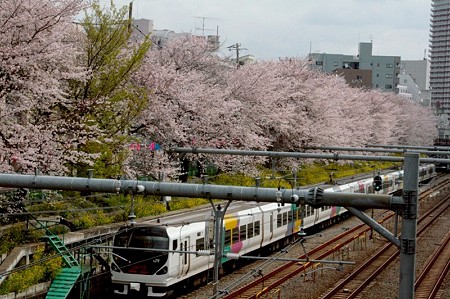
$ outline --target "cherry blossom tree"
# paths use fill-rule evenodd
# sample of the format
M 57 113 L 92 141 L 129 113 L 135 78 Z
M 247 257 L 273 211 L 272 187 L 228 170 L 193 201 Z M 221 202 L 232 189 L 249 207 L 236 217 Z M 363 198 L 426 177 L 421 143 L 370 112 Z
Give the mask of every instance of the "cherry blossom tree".
M 0 2 L 0 116 L 2 123 L 0 134 L 0 170 L 31 171 L 35 166 L 47 171 L 58 172 L 64 171 L 64 165 L 68 160 L 81 161 L 88 157 L 79 154 L 75 149 L 77 144 L 84 141 L 74 132 L 65 135 L 64 122 L 55 112 L 55 108 L 70 105 L 67 101 L 69 90 L 69 81 L 74 80 L 84 80 L 87 75 L 86 70 L 77 66 L 76 59 L 79 52 L 70 41 L 75 29 L 71 19 L 83 8 L 81 0 L 42 1 L 34 0 L 20 1 L 6 0 Z

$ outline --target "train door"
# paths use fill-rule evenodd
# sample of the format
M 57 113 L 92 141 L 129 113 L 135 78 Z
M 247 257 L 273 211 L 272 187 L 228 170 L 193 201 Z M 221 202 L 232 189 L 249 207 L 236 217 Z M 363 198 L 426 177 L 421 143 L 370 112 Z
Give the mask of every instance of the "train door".
M 190 254 L 186 252 L 190 250 L 190 239 L 188 236 L 182 238 L 180 243 L 180 247 L 179 266 L 180 264 L 179 271 L 179 276 L 183 276 L 184 275 L 188 272 L 190 264 Z
M 270 240 L 272 240 L 273 234 L 273 220 L 274 222 L 273 212 L 271 212 L 270 215 L 270 223 L 269 227 L 270 231 Z
M 309 207 L 312 209 L 312 213 L 314 213 L 314 224 L 318 223 L 320 216 L 320 208 L 316 209 L 312 207 Z

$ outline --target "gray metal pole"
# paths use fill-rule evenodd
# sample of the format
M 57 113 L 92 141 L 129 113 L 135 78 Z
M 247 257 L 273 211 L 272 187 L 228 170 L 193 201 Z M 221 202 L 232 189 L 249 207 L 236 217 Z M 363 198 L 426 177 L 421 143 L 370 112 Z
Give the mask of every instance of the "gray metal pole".
M 378 145 L 368 144 L 365 146 L 369 147 L 373 147 L 390 148 L 395 148 L 412 149 L 439 150 L 450 150 L 450 147 L 442 146 L 415 146 L 397 145 Z
M 215 207 L 212 201 L 210 201 L 214 211 L 215 219 L 214 228 L 215 232 L 214 239 L 214 263 L 213 268 L 214 272 L 213 279 L 213 296 L 216 296 L 218 293 L 219 271 L 221 267 L 222 262 L 223 247 L 222 249 L 223 229 L 222 231 L 224 217 L 229 206 L 232 201 L 228 201 L 224 209 L 219 205 Z
M 247 150 L 220 149 L 206 148 L 183 148 L 177 147 L 175 148 L 170 148 L 167 152 L 186 153 L 232 155 L 244 155 L 257 156 L 280 157 L 307 158 L 311 158 L 335 160 L 351 160 L 374 161 L 404 162 L 404 157 L 382 156 L 356 155 L 345 155 L 336 153 L 332 154 L 298 153 L 300 152 L 279 152 Z M 435 163 L 450 164 L 450 159 L 430 158 L 420 158 L 420 163 Z
M 422 154 L 433 155 L 450 155 L 449 148 L 445 151 L 435 150 L 424 150 L 406 149 L 378 148 L 367 147 L 365 148 L 346 147 L 326 146 L 320 146 L 318 147 L 304 147 L 305 150 L 318 150 L 339 151 L 362 152 L 371 152 L 394 153 L 400 153 L 402 154 L 406 152 L 413 152 Z
M 419 153 L 405 153 L 404 174 L 404 187 L 403 196 L 405 203 L 402 213 L 403 220 L 402 225 L 400 253 L 400 273 L 399 298 L 410 299 L 414 299 L 414 288 L 416 264 L 415 260 L 416 256 L 416 236 L 417 230 L 419 181 Z
M 398 247 L 400 247 L 400 243 L 398 239 L 388 230 L 386 229 L 376 221 L 371 218 L 361 211 L 355 208 L 351 207 L 347 207 L 348 210 L 362 221 L 371 227 L 381 235 Z

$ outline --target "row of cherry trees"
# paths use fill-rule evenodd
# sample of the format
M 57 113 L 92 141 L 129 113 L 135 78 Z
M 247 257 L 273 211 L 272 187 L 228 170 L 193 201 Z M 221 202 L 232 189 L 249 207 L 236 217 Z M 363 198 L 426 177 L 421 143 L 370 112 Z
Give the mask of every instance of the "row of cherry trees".
M 363 146 L 368 143 L 430 145 L 436 133 L 435 120 L 431 111 L 393 93 L 350 88 L 341 77 L 320 73 L 309 69 L 310 61 L 300 58 L 287 58 L 274 61 L 263 61 L 238 67 L 213 53 L 204 40 L 197 38 L 173 39 L 162 48 L 150 47 L 147 39 L 138 45 L 129 42 L 129 23 L 122 21 L 127 12 L 122 10 L 106 12 L 94 0 L 93 13 L 87 13 L 84 23 L 80 27 L 71 21 L 85 7 L 82 0 L 29 0 L 25 1 L 5 0 L 0 3 L 0 171 L 20 170 L 29 173 L 35 166 L 52 173 L 65 173 L 90 167 L 103 168 L 102 176 L 114 176 L 124 174 L 173 174 L 174 156 L 165 150 L 173 146 L 286 151 L 301 151 L 304 146 Z M 192 158 L 213 162 L 225 170 L 248 171 L 265 162 L 263 158 L 218 156 Z M 140 151 L 130 149 L 130 144 L 157 144 L 159 150 L 143 146 Z
M 139 123 L 142 129 L 139 133 L 144 139 L 155 140 L 166 148 L 173 146 L 227 148 L 284 151 L 301 151 L 306 146 L 340 146 L 361 147 L 367 144 L 396 144 L 431 145 L 436 132 L 436 123 L 432 111 L 394 93 L 351 88 L 347 85 L 342 77 L 320 73 L 309 68 L 310 61 L 299 58 L 288 58 L 275 61 L 262 61 L 237 68 L 227 63 L 209 52 L 207 44 L 201 40 L 184 38 L 172 41 L 161 49 L 152 49 L 148 54 L 140 71 L 136 73 L 135 80 L 152 90 L 148 108 L 142 113 Z M 249 164 L 256 162 L 254 158 L 209 156 L 220 168 L 240 170 L 243 166 L 248 171 Z M 164 154 L 160 152 L 154 163 L 162 163 Z

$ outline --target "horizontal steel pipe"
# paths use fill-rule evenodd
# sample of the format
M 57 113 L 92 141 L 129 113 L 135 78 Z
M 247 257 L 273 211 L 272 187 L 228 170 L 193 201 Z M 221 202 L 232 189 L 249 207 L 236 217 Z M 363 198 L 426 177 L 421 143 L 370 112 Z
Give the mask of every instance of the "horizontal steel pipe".
M 154 182 L 131 180 L 123 180 L 51 176 L 11 174 L 0 174 L 0 187 L 40 189 L 74 191 L 84 191 L 108 193 L 137 194 L 149 195 L 186 197 L 266 202 L 293 203 L 298 197 L 299 202 L 313 205 L 317 207 L 322 206 L 351 206 L 359 208 L 369 208 L 394 209 L 403 204 L 402 198 L 389 195 L 354 193 L 332 192 L 318 192 L 314 189 L 285 189 L 279 190 L 275 188 L 245 187 L 202 184 L 173 183 L 169 182 Z

